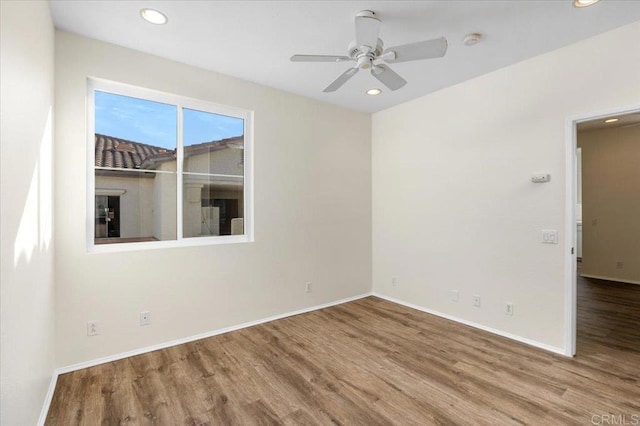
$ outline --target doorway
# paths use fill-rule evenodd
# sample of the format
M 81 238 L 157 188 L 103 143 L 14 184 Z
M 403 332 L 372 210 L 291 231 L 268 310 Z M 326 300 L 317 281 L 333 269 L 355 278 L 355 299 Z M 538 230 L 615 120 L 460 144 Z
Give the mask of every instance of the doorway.
M 640 226 L 637 218 L 640 207 L 640 105 L 591 116 L 568 119 L 567 160 L 567 241 L 573 242 L 566 261 L 567 293 L 566 354 L 573 357 L 580 348 L 578 341 L 585 347 L 610 344 L 624 348 L 624 321 L 616 323 L 620 316 L 632 321 L 640 318 Z M 634 346 L 629 350 L 640 350 Z
M 95 232 L 94 234 L 96 239 L 109 238 L 120 238 L 120 196 L 99 195 L 95 195 Z

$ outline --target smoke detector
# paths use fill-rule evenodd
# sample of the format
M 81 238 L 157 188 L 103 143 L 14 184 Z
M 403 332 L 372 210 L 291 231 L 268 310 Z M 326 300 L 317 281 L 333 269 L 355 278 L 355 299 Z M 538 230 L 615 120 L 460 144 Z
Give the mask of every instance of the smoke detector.
M 463 40 L 464 45 L 469 46 L 473 46 L 477 44 L 482 38 L 482 34 L 478 33 L 471 33 L 467 35 L 466 35 Z

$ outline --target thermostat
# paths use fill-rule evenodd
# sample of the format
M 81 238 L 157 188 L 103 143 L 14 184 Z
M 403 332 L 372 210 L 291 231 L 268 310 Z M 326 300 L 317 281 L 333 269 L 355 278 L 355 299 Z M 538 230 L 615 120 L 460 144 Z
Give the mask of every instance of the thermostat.
M 540 183 L 549 182 L 550 180 L 550 174 L 548 173 L 534 173 L 531 178 L 532 183 Z

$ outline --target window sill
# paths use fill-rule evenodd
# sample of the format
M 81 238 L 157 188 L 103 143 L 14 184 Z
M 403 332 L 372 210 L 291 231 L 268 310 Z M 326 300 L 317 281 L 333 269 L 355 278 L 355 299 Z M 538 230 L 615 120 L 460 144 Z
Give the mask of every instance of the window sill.
M 178 240 L 139 242 L 100 244 L 95 244 L 92 240 L 86 251 L 91 254 L 98 253 L 112 253 L 149 250 L 204 246 L 243 243 L 249 243 L 254 241 L 247 235 L 228 235 L 230 236 L 200 237 L 186 238 Z

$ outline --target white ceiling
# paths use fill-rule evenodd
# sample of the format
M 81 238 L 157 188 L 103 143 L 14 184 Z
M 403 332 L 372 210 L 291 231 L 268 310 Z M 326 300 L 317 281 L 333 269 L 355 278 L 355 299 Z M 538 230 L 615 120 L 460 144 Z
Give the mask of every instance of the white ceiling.
M 579 9 L 572 6 L 572 0 L 426 1 L 137 1 L 103 1 L 51 0 L 51 9 L 56 27 L 92 38 L 102 40 L 346 107 L 368 112 L 375 112 L 617 27 L 640 20 L 640 0 L 603 0 L 593 6 Z M 445 36 L 450 44 L 445 58 L 395 64 L 391 67 L 409 82 L 395 93 L 385 89 L 377 98 L 366 95 L 364 90 L 381 85 L 369 73 L 359 72 L 336 93 L 322 93 L 323 89 L 352 63 L 291 63 L 288 58 L 293 54 L 346 54 L 348 44 L 354 37 L 353 17 L 359 10 L 374 10 L 382 22 L 380 38 L 389 46 Z M 156 8 L 168 15 L 169 23 L 160 27 L 141 20 L 139 12 L 142 7 Z M 486 36 L 477 46 L 467 47 L 462 44 L 463 37 L 470 32 L 480 32 Z

